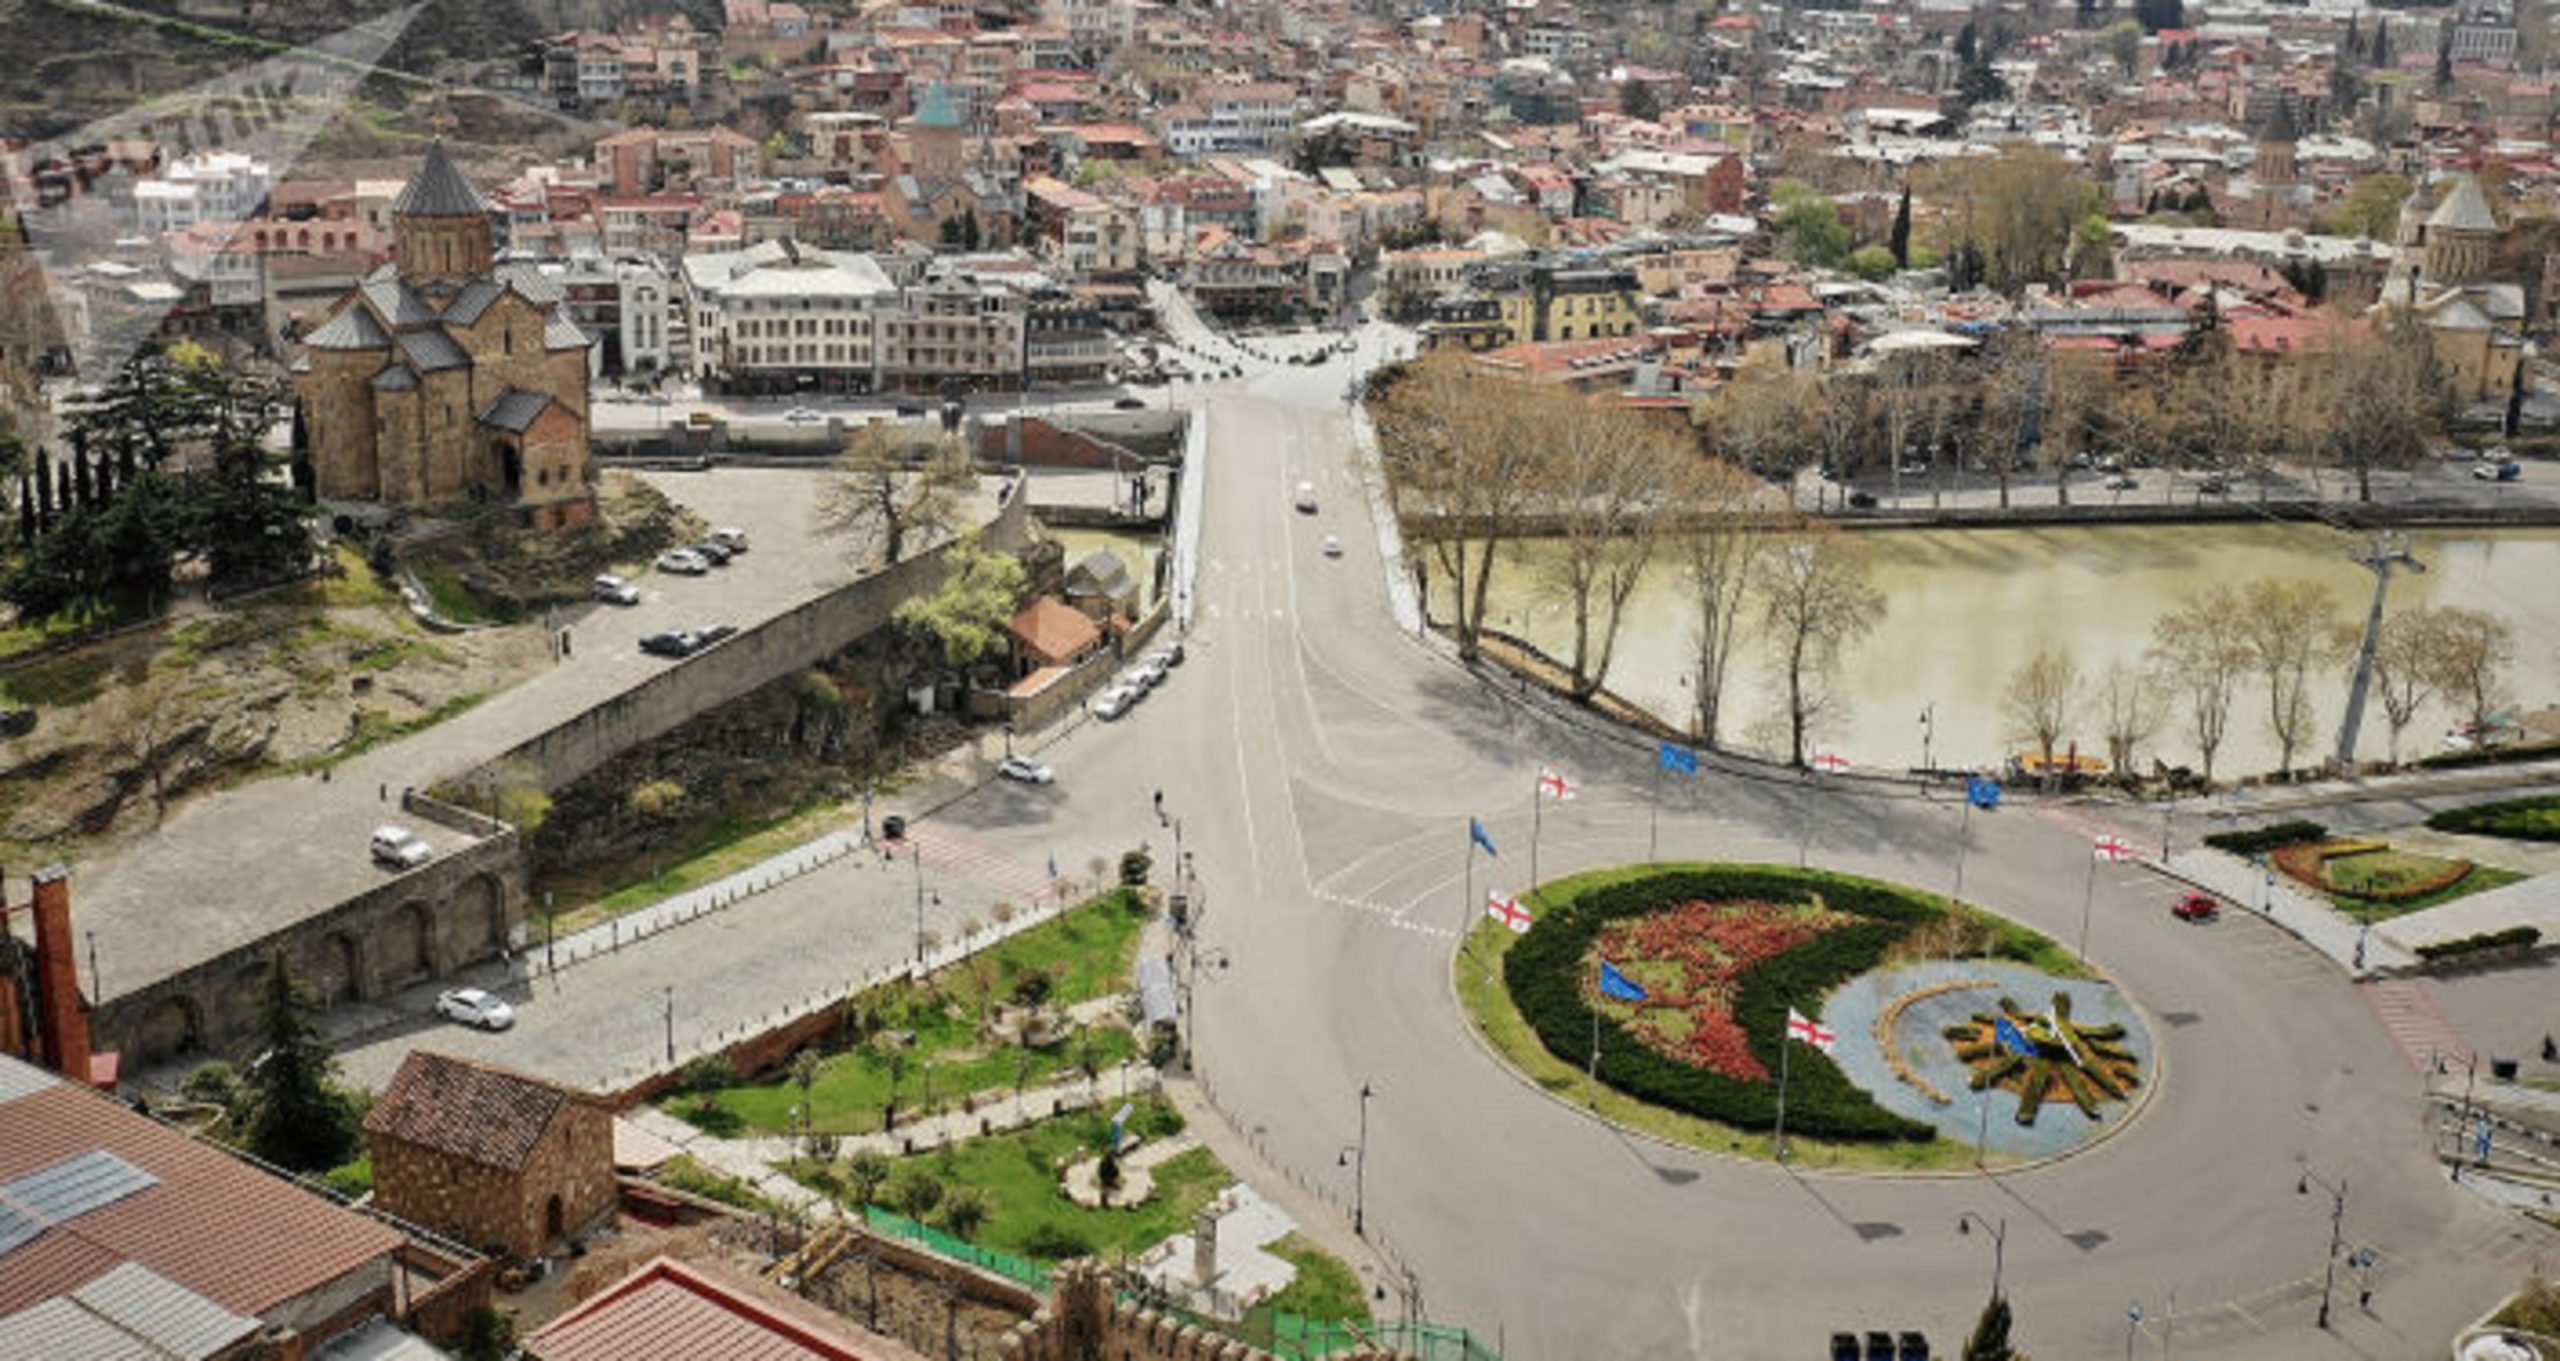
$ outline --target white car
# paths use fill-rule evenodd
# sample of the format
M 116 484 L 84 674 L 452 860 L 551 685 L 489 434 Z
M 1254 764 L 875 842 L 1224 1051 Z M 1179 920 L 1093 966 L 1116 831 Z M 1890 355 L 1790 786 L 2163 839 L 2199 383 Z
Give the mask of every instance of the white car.
M 641 596 L 637 589 L 624 579 L 616 575 L 605 574 L 595 577 L 591 585 L 591 594 L 599 601 L 627 606 L 640 604 Z
M 1051 767 L 1020 756 L 1006 756 L 999 762 L 996 773 L 1000 777 L 1025 783 L 1045 785 L 1053 783 L 1055 776 Z
M 710 541 L 719 544 L 733 554 L 744 554 L 748 549 L 748 536 L 745 530 L 735 527 L 721 527 L 713 531 Z
M 1321 550 L 1326 557 L 1338 558 L 1342 556 L 1343 552 L 1342 544 L 1337 536 L 1333 534 L 1327 534 L 1322 537 Z
M 1132 670 L 1131 675 L 1140 680 L 1150 689 L 1162 683 L 1168 676 L 1170 663 L 1159 654 L 1151 654 L 1139 662 Z
M 1143 691 L 1124 684 L 1115 684 L 1098 694 L 1090 703 L 1090 707 L 1095 716 L 1107 721 L 1119 718 L 1132 707 Z
M 403 870 L 416 868 L 430 860 L 433 854 L 431 846 L 413 831 L 397 825 L 382 825 L 373 831 L 370 841 L 370 853 L 376 862 Z
M 493 1031 L 505 1030 L 511 1026 L 514 1018 L 512 1008 L 506 1001 L 477 988 L 461 988 L 440 993 L 434 1007 L 439 1015 L 473 1027 Z
M 821 413 L 808 407 L 793 407 L 783 413 L 782 420 L 792 424 L 813 424 L 822 422 L 827 418 Z
M 655 567 L 660 571 L 674 574 L 696 576 L 709 574 L 712 566 L 706 559 L 688 549 L 679 549 L 662 554 L 656 561 Z

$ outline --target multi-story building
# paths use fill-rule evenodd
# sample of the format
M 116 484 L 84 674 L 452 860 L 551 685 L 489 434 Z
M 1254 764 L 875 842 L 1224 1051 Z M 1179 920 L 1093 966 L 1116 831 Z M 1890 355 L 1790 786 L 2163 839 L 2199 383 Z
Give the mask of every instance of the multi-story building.
M 879 344 L 884 308 L 895 303 L 897 288 L 871 256 L 812 248 L 790 240 L 775 240 L 739 251 L 689 254 L 682 264 L 693 373 L 700 381 L 732 391 L 767 392 L 812 388 L 828 392 L 872 391 L 879 379 Z
M 1217 82 L 1202 88 L 1191 102 L 1168 109 L 1160 117 L 1165 143 L 1175 154 L 1189 156 L 1226 153 L 1270 151 L 1281 146 L 1293 135 L 1302 112 L 1296 89 L 1288 84 L 1261 82 Z
M 539 266 L 544 274 L 556 281 L 563 295 L 563 310 L 588 334 L 599 338 L 596 371 L 607 377 L 656 373 L 670 366 L 668 326 L 673 289 L 667 272 L 649 256 L 577 255 L 564 262 Z
M 1548 259 L 1484 266 L 1468 275 L 1468 302 L 1449 301 L 1423 326 L 1425 348 L 1451 343 L 1477 350 L 1532 343 L 1632 336 L 1642 327 L 1641 295 L 1634 271 L 1620 266 L 1560 264 Z M 1492 304 L 1490 317 L 1482 304 Z
M 155 174 L 137 181 L 132 192 L 139 230 L 152 235 L 185 230 L 205 221 L 241 222 L 259 213 L 272 191 L 274 180 L 268 163 L 242 153 L 212 152 L 179 158 Z
M 1026 339 L 1025 370 L 1027 381 L 1036 385 L 1100 382 L 1107 377 L 1112 353 L 1110 337 L 1097 306 L 1090 299 L 1055 285 L 1034 285 L 1026 290 Z
M 938 391 L 1019 387 L 1024 370 L 1027 307 L 1023 293 L 937 259 L 922 277 L 902 290 L 895 307 L 881 316 L 878 380 L 883 387 L 914 391 Z

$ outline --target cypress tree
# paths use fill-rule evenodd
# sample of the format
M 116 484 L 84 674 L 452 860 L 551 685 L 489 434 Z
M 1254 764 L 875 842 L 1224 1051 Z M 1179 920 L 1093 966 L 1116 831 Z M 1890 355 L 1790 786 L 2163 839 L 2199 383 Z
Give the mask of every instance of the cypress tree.
M 71 464 L 73 475 L 73 491 L 77 504 L 84 509 L 91 508 L 97 504 L 96 488 L 93 484 L 89 459 L 82 453 L 75 451 Z
M 332 1082 L 334 1059 L 306 1015 L 311 1000 L 288 969 L 282 950 L 275 950 L 259 992 L 256 1041 L 262 1053 L 244 1077 L 255 1098 L 247 1134 L 249 1150 L 269 1162 L 297 1172 L 322 1171 L 342 1163 L 357 1143 L 351 1107 Z
M 18 530 L 21 546 L 32 546 L 37 532 L 36 515 L 30 479 L 22 474 L 18 482 L 19 492 Z
M 2373 41 L 2372 64 L 2377 67 L 2388 67 L 2391 63 L 2391 50 L 2389 41 L 2387 20 L 2379 20 Z
M 1907 269 L 1909 265 L 1908 251 L 1911 223 L 1911 193 L 1907 183 L 1903 189 L 1889 239 L 1889 247 L 1898 269 Z
M 39 446 L 34 467 L 34 477 L 36 496 L 37 523 L 40 531 L 50 527 L 54 509 L 51 455 L 49 449 Z

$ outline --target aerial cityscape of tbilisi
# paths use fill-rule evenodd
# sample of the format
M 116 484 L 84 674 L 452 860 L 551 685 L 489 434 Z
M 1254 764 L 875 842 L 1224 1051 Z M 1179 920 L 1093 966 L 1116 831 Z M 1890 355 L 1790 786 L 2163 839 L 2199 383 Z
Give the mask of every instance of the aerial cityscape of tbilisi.
M 0 1361 L 2167 1361 L 2560 1361 L 2560 361 L 2560 23 L 2545 0 L 46 0 L 0 3 Z

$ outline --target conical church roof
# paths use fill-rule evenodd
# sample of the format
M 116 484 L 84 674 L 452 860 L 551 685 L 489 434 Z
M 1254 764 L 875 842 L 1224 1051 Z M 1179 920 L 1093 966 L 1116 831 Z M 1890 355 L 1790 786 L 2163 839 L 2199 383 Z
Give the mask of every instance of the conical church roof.
M 394 215 L 435 218 L 478 217 L 487 214 L 487 202 L 454 165 L 440 141 L 431 144 L 418 171 L 393 203 Z
M 2450 193 L 2426 221 L 2429 228 L 2494 233 L 2498 231 L 2498 225 L 2475 178 L 2465 174 L 2457 179 Z

